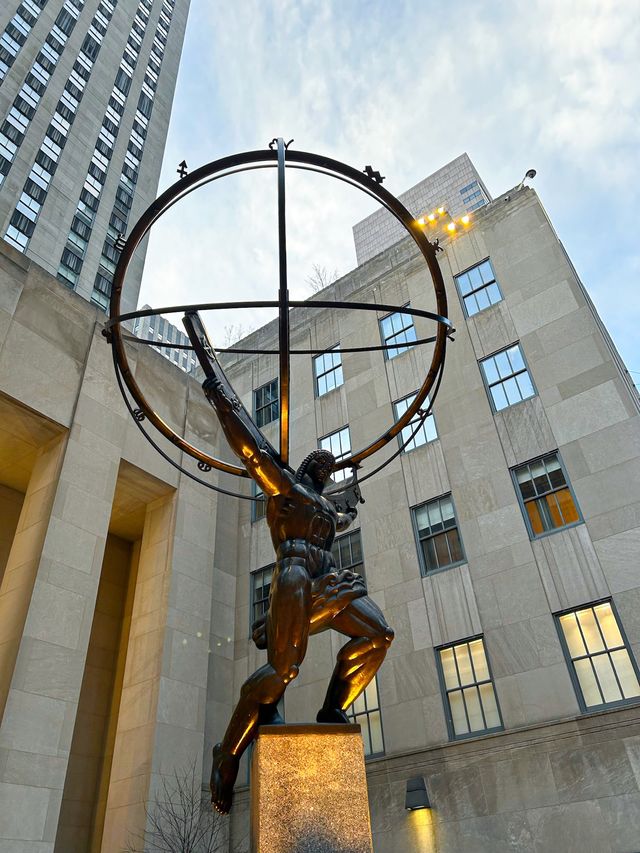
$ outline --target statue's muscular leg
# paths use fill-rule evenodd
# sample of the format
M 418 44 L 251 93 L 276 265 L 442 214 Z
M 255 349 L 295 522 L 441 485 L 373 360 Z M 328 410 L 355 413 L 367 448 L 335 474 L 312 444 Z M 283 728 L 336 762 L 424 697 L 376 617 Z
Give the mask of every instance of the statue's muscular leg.
M 279 701 L 288 683 L 297 676 L 299 667 L 305 655 L 308 641 L 311 606 L 311 581 L 302 558 L 283 559 L 276 570 L 272 583 L 270 605 L 267 621 L 267 640 L 268 662 L 247 679 L 241 690 L 240 698 L 229 723 L 223 741 L 213 748 L 213 762 L 211 778 L 212 805 L 224 815 L 229 811 L 240 757 L 256 735 L 256 728 L 261 720 L 261 709 L 268 710 Z
M 345 711 L 362 692 L 374 676 L 383 661 L 394 636 L 394 632 L 388 625 L 380 609 L 370 597 L 364 596 L 354 600 L 330 622 L 330 627 L 352 638 L 338 653 L 336 665 L 329 685 L 324 704 L 317 716 L 318 722 L 336 723 L 341 722 L 350 722 Z

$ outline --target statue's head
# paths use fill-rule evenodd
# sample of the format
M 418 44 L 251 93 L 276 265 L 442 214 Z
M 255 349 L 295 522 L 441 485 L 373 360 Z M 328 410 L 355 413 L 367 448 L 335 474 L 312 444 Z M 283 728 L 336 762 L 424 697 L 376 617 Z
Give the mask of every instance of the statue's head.
M 321 493 L 332 472 L 336 461 L 334 456 L 329 451 L 322 449 L 318 449 L 311 452 L 301 463 L 296 473 L 296 480 L 301 483 L 306 479 L 310 480 L 313 487 L 317 492 Z

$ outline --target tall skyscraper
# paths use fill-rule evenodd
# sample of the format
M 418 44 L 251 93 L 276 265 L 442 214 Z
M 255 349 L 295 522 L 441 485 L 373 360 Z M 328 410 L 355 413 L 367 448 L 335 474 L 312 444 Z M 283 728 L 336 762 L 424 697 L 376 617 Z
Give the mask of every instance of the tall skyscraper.
M 190 347 L 190 341 L 187 335 L 179 328 L 162 316 L 136 317 L 133 327 L 133 332 L 140 339 L 157 341 L 156 350 L 186 372 L 195 376 L 198 372 L 198 366 L 195 356 L 192 352 L 175 347 L 171 345 Z M 152 309 L 148 304 L 142 305 L 142 310 Z
M 0 234 L 4 239 L 87 299 L 106 308 L 118 254 L 117 241 L 155 197 L 165 143 L 190 0 L 22 0 L 17 4 L 7 3 L 0 14 Z M 144 249 L 133 263 L 124 310 L 135 308 L 144 259 Z

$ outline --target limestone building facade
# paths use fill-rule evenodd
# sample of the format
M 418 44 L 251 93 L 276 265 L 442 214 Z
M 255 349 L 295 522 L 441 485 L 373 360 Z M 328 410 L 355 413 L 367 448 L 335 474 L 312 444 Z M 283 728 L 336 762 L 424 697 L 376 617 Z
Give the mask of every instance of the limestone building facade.
M 640 837 L 640 578 L 640 404 L 636 390 L 533 189 L 521 187 L 476 210 L 467 227 L 443 231 L 439 256 L 456 333 L 431 418 L 392 462 L 362 487 L 366 503 L 335 551 L 341 565 L 359 566 L 396 635 L 376 683 L 351 712 L 364 729 L 375 853 L 445 853 L 633 853 Z M 174 770 L 195 763 L 206 793 L 211 744 L 220 739 L 243 679 L 263 660 L 250 641 L 250 623 L 267 601 L 273 554 L 260 505 L 208 491 L 180 474 L 145 443 L 119 398 L 102 329 L 104 314 L 6 243 L 0 247 L 0 521 L 0 851 L 117 851 L 145 821 L 145 805 Z M 411 342 L 430 333 L 428 324 L 401 311 L 404 306 L 434 309 L 427 270 L 408 239 L 368 260 L 291 314 L 292 347 L 318 350 L 319 357 L 297 356 L 292 368 L 292 462 L 320 443 L 344 453 L 378 435 L 420 385 L 431 353 Z M 220 456 L 229 453 L 197 382 L 150 347 L 128 347 L 137 380 L 169 424 Z M 278 434 L 277 357 L 229 355 L 228 376 L 271 440 Z M 320 706 L 341 638 L 328 633 L 312 638 L 307 659 L 284 699 L 287 722 L 310 721 Z M 248 850 L 247 774 L 242 767 L 224 850 Z M 372 300 L 400 306 L 392 317 L 311 307 L 314 300 L 333 297 L 358 303 Z M 431 808 L 405 811 L 407 780 L 423 776 Z M 387 352 L 336 354 L 334 348 L 382 341 L 398 345 Z M 267 325 L 246 339 L 262 351 L 274 348 L 276 325 Z
M 78 293 L 104 308 L 108 303 L 119 235 L 125 234 L 156 195 L 190 0 L 7 0 L 0 10 L 0 236 Z M 127 307 L 136 308 L 146 244 L 133 261 Z

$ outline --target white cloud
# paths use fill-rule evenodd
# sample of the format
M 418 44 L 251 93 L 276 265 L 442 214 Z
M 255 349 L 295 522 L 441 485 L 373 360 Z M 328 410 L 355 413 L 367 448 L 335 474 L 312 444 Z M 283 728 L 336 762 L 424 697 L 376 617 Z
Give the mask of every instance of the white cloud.
M 602 262 L 594 232 L 608 245 L 608 263 L 632 270 L 639 258 L 623 228 L 634 212 L 638 165 L 640 78 L 636 57 L 640 26 L 636 0 L 523 0 L 502 4 L 464 1 L 444 9 L 407 2 L 315 2 L 292 0 L 231 4 L 192 0 L 191 20 L 177 93 L 176 117 L 170 135 L 164 182 L 173 181 L 178 161 L 185 157 L 191 167 L 235 150 L 265 147 L 274 134 L 295 138 L 294 147 L 325 153 L 360 167 L 370 162 L 387 176 L 387 188 L 398 194 L 466 149 L 495 193 L 517 184 L 528 167 L 538 168 L 537 190 L 608 321 L 602 281 L 616 279 L 613 272 L 601 277 Z M 243 298 L 275 298 L 277 287 L 275 228 L 275 182 L 266 174 L 254 172 L 224 188 L 220 183 L 196 196 L 152 237 L 142 298 L 152 303 Z M 350 227 L 372 209 L 368 200 L 329 182 L 298 174 L 289 181 L 290 284 L 293 295 L 305 295 L 304 280 L 314 262 L 344 273 L 355 264 Z M 627 317 L 639 319 L 635 287 L 619 276 L 618 300 L 628 305 Z M 636 362 L 634 332 L 616 328 L 626 356 Z M 217 325 L 256 322 L 245 315 L 217 320 Z

